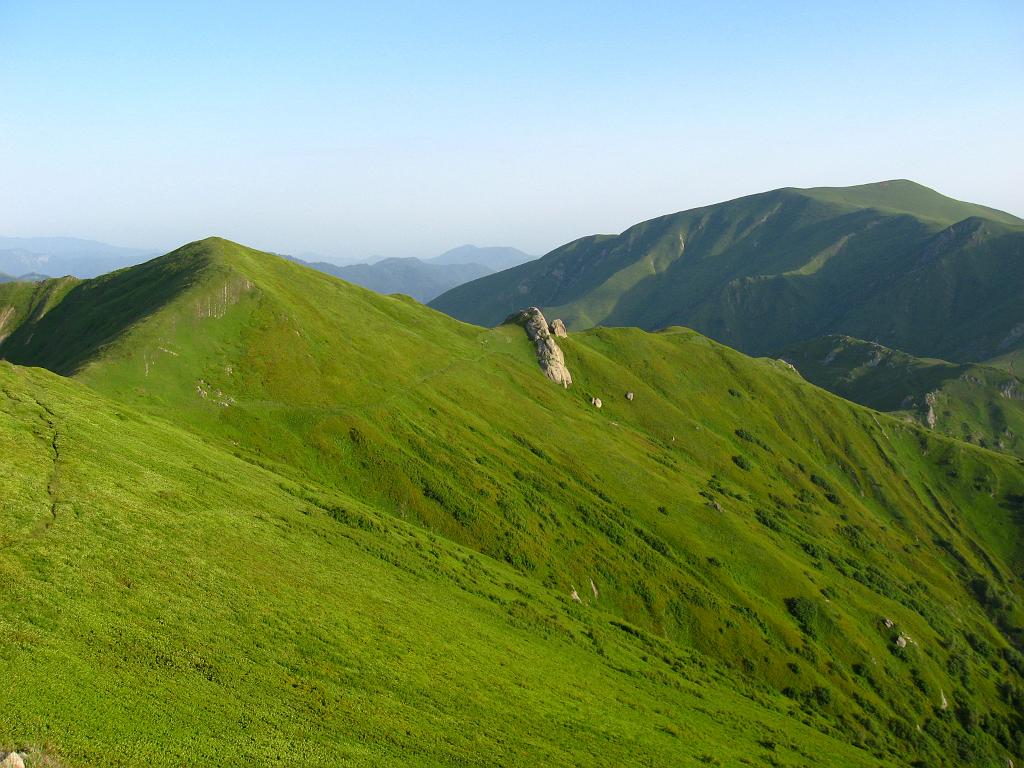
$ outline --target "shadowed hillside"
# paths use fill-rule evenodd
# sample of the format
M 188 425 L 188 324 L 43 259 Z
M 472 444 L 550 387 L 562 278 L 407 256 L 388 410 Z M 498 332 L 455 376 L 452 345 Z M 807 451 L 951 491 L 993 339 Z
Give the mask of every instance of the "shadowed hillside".
M 910 181 L 892 181 L 850 188 L 782 189 L 666 216 L 636 225 L 617 236 L 601 235 L 576 240 L 531 263 L 457 287 L 432 302 L 431 306 L 470 322 L 492 326 L 521 305 L 537 304 L 564 318 L 571 328 L 611 325 L 654 329 L 683 324 L 750 354 L 774 354 L 792 344 L 831 333 L 841 333 L 878 342 L 916 354 L 960 361 L 988 359 L 1024 346 L 1024 222 L 1006 213 L 950 199 Z
M 987 447 L 1024 455 L 1024 382 L 1008 371 L 990 365 L 949 363 L 941 360 L 918 358 L 875 344 L 847 337 L 826 337 L 787 349 L 783 355 L 810 381 L 851 400 L 880 410 L 901 412 L 944 434 Z

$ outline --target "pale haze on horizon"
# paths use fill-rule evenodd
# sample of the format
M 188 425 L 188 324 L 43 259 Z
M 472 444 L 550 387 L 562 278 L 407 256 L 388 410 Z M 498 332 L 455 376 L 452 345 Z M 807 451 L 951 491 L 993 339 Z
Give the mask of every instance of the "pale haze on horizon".
M 514 3 L 242 4 L 33 3 L 0 1 L 0 236 L 80 236 L 122 245 L 165 249 L 212 234 L 271 250 L 353 259 L 371 256 L 430 256 L 460 244 L 511 245 L 537 255 L 587 233 L 615 232 L 654 216 L 782 186 L 844 185 L 907 177 L 951 196 L 1024 215 L 1024 3 L 775 3 Z

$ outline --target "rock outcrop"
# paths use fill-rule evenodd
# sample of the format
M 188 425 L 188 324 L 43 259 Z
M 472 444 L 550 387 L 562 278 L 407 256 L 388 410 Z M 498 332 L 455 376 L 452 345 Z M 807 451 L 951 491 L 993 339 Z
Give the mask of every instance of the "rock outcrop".
M 565 325 L 561 319 L 555 319 L 550 323 L 549 328 L 550 333 L 557 337 L 567 338 L 568 334 Z
M 937 424 L 937 415 L 935 411 L 935 406 L 937 403 L 937 392 L 928 392 L 925 397 L 925 406 L 926 406 L 924 418 L 925 423 L 929 428 L 934 429 Z
M 540 309 L 536 307 L 530 307 L 507 317 L 504 324 L 516 324 L 524 328 L 529 339 L 535 344 L 538 362 L 545 375 L 550 379 L 568 388 L 572 381 L 571 375 L 565 364 L 563 353 L 555 342 L 554 335 L 567 336 L 564 326 L 559 319 L 549 326 Z M 562 333 L 557 333 L 559 327 Z
M 21 754 L 17 752 L 4 753 L 0 751 L 0 768 L 25 768 L 24 760 Z

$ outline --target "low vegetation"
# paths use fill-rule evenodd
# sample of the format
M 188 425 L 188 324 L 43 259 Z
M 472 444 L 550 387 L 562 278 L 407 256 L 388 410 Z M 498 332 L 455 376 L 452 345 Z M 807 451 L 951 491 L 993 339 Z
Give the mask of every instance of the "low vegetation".
M 1 464 L 3 674 L 11 690 L 0 720 L 7 748 L 43 743 L 67 765 L 274 764 L 740 764 L 872 766 L 896 764 L 989 765 L 1024 754 L 1019 698 L 1024 687 L 1021 508 L 1024 474 L 1020 461 L 844 401 L 811 385 L 779 361 L 751 359 L 689 330 L 595 329 L 559 340 L 575 383 L 567 390 L 545 379 L 522 328 L 467 326 L 406 299 L 384 297 L 227 241 L 209 240 L 96 281 L 16 293 L 0 286 L 0 304 L 16 310 L 0 368 L 0 451 L 18 460 Z

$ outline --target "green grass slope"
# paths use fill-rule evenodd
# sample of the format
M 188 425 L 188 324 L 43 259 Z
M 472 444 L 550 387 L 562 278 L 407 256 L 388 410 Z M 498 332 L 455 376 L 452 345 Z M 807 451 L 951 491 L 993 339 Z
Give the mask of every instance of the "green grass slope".
M 835 332 L 875 341 L 916 354 L 956 360 L 982 360 L 1019 348 L 1024 342 L 1024 222 L 1007 214 L 947 198 L 912 182 L 894 181 L 849 188 L 783 189 L 666 216 L 636 225 L 619 235 L 584 238 L 559 248 L 537 261 L 457 287 L 430 303 L 434 307 L 469 322 L 492 326 L 521 305 L 538 304 L 576 329 L 600 325 L 636 326 L 651 329 L 683 324 L 750 354 L 773 354 L 792 344 Z
M 919 358 L 876 344 L 844 336 L 831 336 L 797 345 L 785 351 L 783 357 L 795 365 L 803 376 L 814 383 L 846 398 L 879 410 L 901 412 L 944 434 L 990 448 L 1024 455 L 1024 382 L 1014 374 L 995 366 L 975 364 L 956 364 L 934 359 Z
M 1 670 L 6 690 L 0 716 L 0 748 L 27 748 L 67 766 L 440 765 L 519 765 L 728 764 L 763 754 L 780 765 L 801 765 L 822 750 L 835 756 L 836 765 L 871 766 L 877 761 L 826 732 L 826 718 L 802 715 L 783 697 L 731 677 L 719 664 L 621 623 L 597 606 L 584 609 L 496 562 L 343 496 L 286 480 L 49 373 L 0 363 L 0 450 L 18 461 L 0 465 Z
M 532 591 L 516 609 L 544 617 L 555 604 L 587 623 L 589 651 L 601 656 L 624 635 L 646 643 L 648 660 L 692 656 L 724 673 L 707 685 L 715 697 L 741 686 L 764 704 L 886 764 L 920 759 L 931 765 L 985 764 L 1021 754 L 1022 596 L 1024 469 L 1017 459 L 953 441 L 838 399 L 809 384 L 778 361 L 754 360 L 687 330 L 595 329 L 560 341 L 575 383 L 567 391 L 544 379 L 522 329 L 469 327 L 406 299 L 380 296 L 267 254 L 216 239 L 193 243 L 144 267 L 175 278 L 172 287 L 147 283 L 145 300 L 122 309 L 118 281 L 128 288 L 144 282 L 129 269 L 86 287 L 97 302 L 87 308 L 58 301 L 38 321 L 30 342 L 24 319 L 0 349 L 0 354 L 22 364 L 46 364 L 68 373 L 152 424 L 172 424 L 204 448 L 195 463 L 202 469 L 213 452 L 231 464 L 219 474 L 263 494 L 249 473 L 270 473 L 307 503 L 359 528 L 359 514 L 474 552 L 481 566 L 514 576 Z M 746 757 L 760 763 L 809 764 L 810 757 L 775 755 L 778 741 L 758 735 L 764 742 Z M 544 749 L 562 741 L 562 733 L 533 722 L 530 729 Z M 652 672 L 652 696 L 674 696 L 672 677 Z M 629 745 L 663 755 L 659 741 L 639 734 Z M 438 624 L 429 605 L 417 607 L 427 634 Z M 384 546 L 386 528 L 369 527 L 366 540 Z M 730 706 L 716 710 L 726 720 L 746 716 Z M 107 326 L 73 322 L 82 316 L 107 318 Z M 66 332 L 38 337 L 43 321 Z M 131 470 L 113 473 L 130 489 Z

